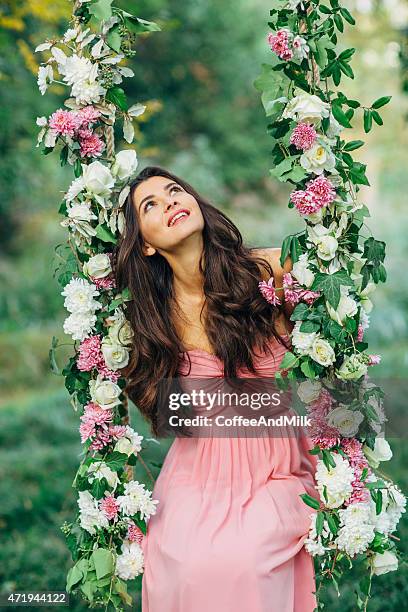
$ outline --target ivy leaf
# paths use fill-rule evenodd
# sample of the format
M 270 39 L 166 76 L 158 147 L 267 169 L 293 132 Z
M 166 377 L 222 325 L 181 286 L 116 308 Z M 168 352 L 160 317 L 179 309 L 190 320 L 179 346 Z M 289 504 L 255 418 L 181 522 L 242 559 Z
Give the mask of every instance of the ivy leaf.
M 280 163 L 272 169 L 270 171 L 270 175 L 280 180 L 283 174 L 288 171 L 291 170 L 293 162 L 293 158 L 289 157 L 287 157 Z
M 300 332 L 309 333 L 317 332 L 320 330 L 320 326 L 318 323 L 308 320 L 306 320 L 301 323 L 301 325 L 299 329 Z
M 101 548 L 98 548 L 93 551 L 91 555 L 91 559 L 94 564 L 97 578 L 100 579 L 107 575 L 112 574 L 114 565 L 114 562 L 112 554 L 110 550 Z
M 284 356 L 280 364 L 279 369 L 287 369 L 291 368 L 297 363 L 298 359 L 294 354 L 288 351 L 287 351 Z
M 307 305 L 303 303 L 299 303 L 295 308 L 292 313 L 290 317 L 290 320 L 294 321 L 301 320 L 306 320 L 308 317 L 309 313 L 309 309 Z
M 311 288 L 314 292 L 316 290 L 322 291 L 325 297 L 331 306 L 336 309 L 340 300 L 340 285 L 349 286 L 354 286 L 354 282 L 352 280 L 344 270 L 340 270 L 332 274 L 327 274 L 319 272 L 316 275 Z
M 308 360 L 301 363 L 301 370 L 306 377 L 312 379 L 316 378 L 316 373 L 311 362 Z
M 123 453 L 117 452 L 119 451 L 114 451 L 106 457 L 105 456 L 105 461 L 106 465 L 108 465 L 110 469 L 116 471 L 118 470 L 124 466 L 127 460 L 127 455 Z
M 109 31 L 106 37 L 106 42 L 110 48 L 114 50 L 115 52 L 119 53 L 121 49 L 121 45 L 122 39 L 120 34 L 119 33 L 119 25 L 115 24 Z
M 387 104 L 391 100 L 392 96 L 386 96 L 378 98 L 372 105 L 371 108 L 376 109 L 377 109 Z
M 253 83 L 256 89 L 262 92 L 261 99 L 263 105 L 267 116 L 279 115 L 287 101 L 287 98 L 284 94 L 284 89 L 289 80 L 282 72 L 272 69 L 274 68 L 270 64 L 262 63 L 262 72 Z
M 119 109 L 124 111 L 128 110 L 128 107 L 126 95 L 123 89 L 119 87 L 115 86 L 108 89 L 105 97 L 109 101 L 116 105 Z
M 139 34 L 146 31 L 150 32 L 157 31 L 161 31 L 161 27 L 157 23 L 139 18 L 129 14 L 126 14 L 125 22 L 128 29 L 134 33 Z
M 110 230 L 108 229 L 106 225 L 103 225 L 99 224 L 96 228 L 96 237 L 100 239 L 101 241 L 106 242 L 110 242 L 116 244 L 117 240 Z

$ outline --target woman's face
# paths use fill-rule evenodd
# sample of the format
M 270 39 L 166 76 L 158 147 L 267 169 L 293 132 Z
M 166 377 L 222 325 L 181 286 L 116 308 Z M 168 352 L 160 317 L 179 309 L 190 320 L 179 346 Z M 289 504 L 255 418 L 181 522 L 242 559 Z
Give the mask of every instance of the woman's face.
M 204 219 L 197 200 L 180 185 L 172 179 L 161 176 L 154 176 L 140 183 L 133 192 L 133 204 L 139 219 L 140 228 L 146 246 L 154 247 L 149 249 L 151 255 L 155 250 L 166 252 L 181 244 L 185 239 L 195 233 L 201 233 L 204 227 Z

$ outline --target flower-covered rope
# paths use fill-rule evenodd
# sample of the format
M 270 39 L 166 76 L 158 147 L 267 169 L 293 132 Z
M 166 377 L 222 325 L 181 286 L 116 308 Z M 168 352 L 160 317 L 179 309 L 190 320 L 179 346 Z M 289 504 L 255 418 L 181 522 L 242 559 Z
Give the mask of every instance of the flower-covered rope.
M 315 447 L 309 452 L 317 456 L 316 497 L 302 493 L 302 500 L 312 508 L 310 532 L 305 540 L 306 550 L 316 557 L 317 609 L 323 608 L 320 593 L 321 586 L 329 580 L 338 588 L 338 580 L 356 558 L 366 566 L 356 592 L 358 609 L 366 609 L 369 601 L 372 575 L 397 569 L 400 553 L 394 543 L 399 540 L 393 533 L 406 506 L 406 498 L 395 484 L 378 470 L 379 462 L 391 459 L 392 451 L 382 432 L 386 417 L 383 411 L 383 391 L 369 380 L 368 368 L 379 363 L 381 356 L 369 354 L 364 339 L 372 306 L 370 297 L 377 283 L 386 281 L 384 242 L 362 235 L 369 209 L 357 199 L 361 185 L 369 185 L 365 164 L 355 161 L 351 153 L 365 143 L 360 140 L 346 141 L 341 132 L 351 127 L 355 112 L 361 110 L 365 133 L 371 130 L 373 122 L 383 124 L 379 109 L 390 101 L 389 95 L 380 97 L 367 107 L 336 89 L 344 76 L 354 78 L 350 61 L 356 49 L 347 48 L 338 53 L 338 32 L 343 33 L 345 22 L 354 26 L 354 18 L 338 0 L 330 0 L 330 6 L 318 1 L 273 0 L 266 42 L 271 50 L 271 64 L 262 64 L 262 72 L 254 85 L 262 94 L 262 102 L 270 122 L 267 129 L 273 140 L 271 176 L 293 186 L 288 203 L 305 221 L 305 230 L 284 239 L 281 252 L 281 265 L 290 256 L 293 265 L 290 273 L 284 274 L 282 287 L 286 301 L 294 306 L 291 339 L 292 348 L 285 355 L 276 376 L 277 383 L 283 387 L 296 382 L 297 397 L 310 418 L 309 434 Z M 272 278 L 259 284 L 260 291 L 270 304 L 280 304 Z
M 134 140 L 133 120 L 147 108 L 141 104 L 129 105 L 121 84 L 124 78 L 133 76 L 133 72 L 125 63 L 134 53 L 133 46 L 138 35 L 160 30 L 157 24 L 141 19 L 113 6 L 111 0 L 79 0 L 73 3 L 72 25 L 60 39 L 50 39 L 36 47 L 35 52 L 48 56 L 38 70 L 38 84 L 41 94 L 45 94 L 52 83 L 60 83 L 68 88 L 68 99 L 49 117 L 38 117 L 37 124 L 40 128 L 37 146 L 43 145 L 43 154 L 59 151 L 61 165 L 72 165 L 75 178 L 60 203 L 61 224 L 68 232 L 67 244 L 57 247 L 62 262 L 57 269 L 65 307 L 69 314 L 63 325 L 64 332 L 72 337 L 74 353 L 61 372 L 54 356 L 59 343 L 54 337 L 50 353 L 53 370 L 63 375 L 75 410 L 81 410 L 79 432 L 83 448 L 83 459 L 72 484 L 78 492 L 79 512 L 75 520 L 62 526 L 74 563 L 67 575 L 67 591 L 78 593 L 90 606 L 101 605 L 122 609 L 124 604 L 132 605 L 126 582 L 142 574 L 144 569 L 143 542 L 149 517 L 156 512 L 157 501 L 143 483 L 133 480 L 133 467 L 139 460 L 154 480 L 141 456 L 146 445 L 157 441 L 144 438 L 130 427 L 125 384 L 121 371 L 128 363 L 134 335 L 124 313 L 125 302 L 130 299 L 129 290 L 117 293 L 112 267 L 112 251 L 125 225 L 122 207 L 129 192 L 129 184 L 138 164 L 136 151 L 130 146 L 116 153 L 113 126 L 122 121 L 124 139 L 131 146 Z

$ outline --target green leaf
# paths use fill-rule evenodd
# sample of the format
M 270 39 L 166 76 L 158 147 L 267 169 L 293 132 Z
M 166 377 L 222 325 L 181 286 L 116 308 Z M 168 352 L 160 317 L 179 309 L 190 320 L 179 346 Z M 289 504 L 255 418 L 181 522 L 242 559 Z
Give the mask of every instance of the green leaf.
M 300 496 L 305 503 L 309 506 L 315 509 L 319 509 L 320 507 L 320 502 L 315 498 L 305 493 L 304 494 L 300 494 Z
M 340 8 L 340 12 L 343 17 L 349 24 L 354 25 L 356 24 L 355 20 L 351 14 L 346 8 L 342 7 Z
M 371 130 L 372 126 L 372 112 L 367 109 L 364 109 L 364 117 L 363 121 L 364 125 L 364 131 L 367 133 Z
M 391 100 L 392 96 L 385 96 L 377 99 L 371 106 L 372 109 L 377 109 L 387 104 Z
M 315 58 L 317 63 L 321 69 L 325 68 L 328 61 L 328 55 L 327 51 L 335 47 L 334 43 L 331 41 L 328 35 L 322 35 L 316 42 L 316 47 Z
M 109 101 L 116 105 L 120 110 L 127 111 L 128 107 L 126 95 L 123 89 L 117 86 L 115 86 L 108 89 L 105 97 Z
M 345 60 L 350 59 L 355 52 L 356 49 L 354 48 L 349 48 L 340 53 L 340 54 L 338 57 L 339 60 Z
M 290 320 L 294 321 L 307 319 L 309 315 L 309 309 L 307 305 L 303 303 L 298 303 L 290 316 Z
M 376 506 L 376 515 L 380 514 L 382 509 L 382 503 L 383 501 L 382 492 L 380 489 L 377 493 Z
M 115 24 L 109 31 L 106 37 L 106 41 L 109 47 L 118 53 L 120 52 L 121 48 L 122 38 L 119 32 L 119 25 Z
M 96 236 L 102 241 L 116 244 L 117 240 L 110 230 L 104 225 L 99 224 L 96 228 Z
M 364 145 L 364 141 L 360 140 L 353 140 L 355 141 L 351 141 L 344 146 L 343 150 L 346 151 L 352 151 L 357 149 Z
M 338 526 L 332 514 L 328 513 L 327 514 L 327 520 L 330 531 L 335 535 L 337 535 L 338 530 Z
M 298 359 L 292 352 L 288 351 L 284 354 L 284 356 L 280 364 L 279 369 L 287 369 L 291 368 L 297 363 Z
M 312 379 L 316 378 L 316 373 L 311 362 L 308 359 L 307 361 L 303 361 L 301 364 L 301 370 L 306 377 Z
M 276 178 L 280 179 L 282 175 L 292 169 L 293 159 L 292 157 L 287 157 L 289 158 L 286 158 L 280 163 L 272 169 L 270 171 L 270 175 Z
M 322 512 L 318 512 L 316 516 L 316 531 L 317 535 L 320 535 L 321 534 L 323 530 L 324 520 L 324 513 Z
M 293 236 L 287 236 L 283 241 L 281 249 L 280 259 L 280 263 L 282 267 L 283 267 L 288 256 L 290 251 L 290 247 L 292 240 Z
M 328 7 L 325 5 L 320 5 L 319 7 L 319 11 L 324 14 L 332 14 L 332 10 Z
M 371 111 L 372 116 L 375 122 L 379 125 L 383 125 L 383 120 L 379 113 L 377 111 L 373 110 L 374 111 Z
M 349 286 L 354 286 L 354 282 L 352 280 L 344 270 L 340 270 L 332 274 L 327 274 L 319 272 L 316 275 L 310 290 L 316 291 L 319 290 L 323 292 L 326 299 L 335 310 L 340 302 L 340 285 Z
M 290 248 L 291 257 L 292 263 L 296 263 L 299 259 L 302 254 L 302 251 L 301 246 L 299 240 L 297 236 L 293 236 Z
M 342 109 L 340 105 L 336 104 L 333 103 L 332 108 L 332 112 L 334 117 L 342 126 L 347 127 L 352 127 L 347 117 Z
M 157 23 L 150 21 L 145 20 L 128 14 L 125 19 L 128 29 L 134 33 L 139 34 L 145 32 L 161 31 L 161 27 Z
M 112 9 L 111 5 L 113 0 L 98 0 L 98 1 L 90 5 L 88 9 L 90 14 L 94 15 L 96 19 L 101 20 L 108 20 L 112 15 Z
M 266 116 L 279 116 L 285 105 L 288 99 L 285 94 L 287 84 L 289 83 L 289 79 L 281 71 L 273 70 L 273 66 L 269 64 L 263 63 L 261 67 L 261 73 L 255 80 L 253 84 L 256 89 L 262 93 L 261 100 L 265 110 Z
M 80 159 L 79 158 L 75 160 L 74 167 L 74 175 L 77 179 L 78 178 L 81 176 L 82 172 L 82 168 Z
M 112 452 L 112 453 L 105 457 L 105 463 L 109 466 L 111 470 L 116 471 L 122 468 L 125 464 L 127 460 L 127 456 L 125 453 L 121 453 L 117 451 Z
M 300 332 L 309 333 L 317 332 L 320 330 L 320 326 L 318 323 L 308 320 L 306 320 L 301 323 L 299 330 Z
M 339 31 L 342 32 L 344 31 L 344 26 L 342 18 L 340 14 L 336 13 L 337 14 L 334 14 L 333 18 L 336 26 Z
M 345 62 L 339 62 L 340 70 L 347 76 L 352 79 L 354 79 L 354 74 L 352 68 Z
M 69 145 L 64 145 L 60 152 L 60 162 L 61 166 L 62 166 L 66 165 L 68 157 L 68 151 L 69 153 L 68 146 Z
M 111 551 L 103 548 L 96 548 L 92 553 L 91 557 L 94 564 L 97 578 L 100 579 L 109 574 L 112 574 L 114 565 L 114 560 Z

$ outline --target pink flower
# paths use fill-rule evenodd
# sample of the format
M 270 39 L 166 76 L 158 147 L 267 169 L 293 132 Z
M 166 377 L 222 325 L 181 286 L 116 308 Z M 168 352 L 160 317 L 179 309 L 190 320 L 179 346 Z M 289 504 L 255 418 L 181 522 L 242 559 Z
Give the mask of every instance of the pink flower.
M 124 437 L 125 436 L 127 431 L 126 426 L 118 425 L 111 425 L 109 428 L 109 432 L 111 436 L 114 440 L 117 440 Z
M 317 133 L 313 125 L 306 123 L 299 123 L 295 128 L 292 133 L 290 139 L 290 144 L 294 144 L 297 149 L 307 150 L 311 148 L 315 141 L 317 136 Z
M 77 366 L 79 370 L 84 371 L 89 371 L 96 367 L 100 364 L 101 346 L 101 341 L 99 335 L 94 335 L 87 338 L 82 341 L 79 350 L 79 357 L 77 361 Z
M 127 535 L 126 537 L 132 542 L 136 542 L 140 545 L 142 545 L 143 540 L 145 536 L 143 532 L 141 531 L 139 527 L 132 522 L 132 523 L 129 524 Z
M 80 418 L 81 424 L 79 429 L 82 443 L 97 436 L 97 427 L 100 427 L 112 422 L 113 418 L 113 414 L 111 410 L 105 410 L 101 408 L 97 404 L 90 402 L 85 406 L 84 413 Z
M 381 361 L 381 356 L 377 354 L 372 354 L 368 356 L 369 358 L 368 366 L 378 365 Z
M 77 112 L 79 127 L 87 127 L 89 123 L 93 123 L 101 116 L 101 112 L 92 106 L 88 106 L 81 109 Z
M 270 47 L 272 51 L 276 53 L 281 59 L 288 60 L 292 59 L 293 55 L 293 51 L 289 47 L 289 34 L 287 30 L 281 29 L 275 34 L 269 32 L 267 39 Z
M 98 429 L 94 438 L 90 446 L 89 445 L 89 450 L 97 451 L 101 450 L 108 445 L 111 441 L 111 437 L 109 433 L 109 430 L 103 427 Z
M 94 157 L 100 156 L 105 146 L 102 140 L 95 134 L 91 130 L 87 129 L 82 129 L 78 132 L 80 147 L 80 155 L 83 157 L 87 156 Z
M 295 206 L 299 213 L 303 215 L 307 215 L 312 214 L 318 211 L 322 206 L 311 192 L 302 190 L 296 190 L 290 194 L 290 200 Z
M 89 421 L 85 421 L 80 425 L 79 430 L 81 439 L 81 443 L 83 443 L 92 438 L 95 436 L 96 432 L 95 424 L 93 422 Z
M 339 444 L 339 437 L 334 434 L 332 436 L 328 431 L 325 433 L 321 431 L 317 431 L 314 433 L 312 433 L 310 437 L 314 445 L 318 445 L 322 449 L 329 449 Z
M 333 202 L 336 196 L 336 193 L 331 182 L 324 176 L 320 176 L 315 179 L 308 182 L 306 186 L 309 193 L 312 193 L 317 202 L 322 206 L 326 206 Z
M 270 303 L 274 305 L 280 305 L 281 303 L 280 298 L 276 295 L 276 291 L 274 285 L 274 278 L 270 277 L 268 281 L 260 281 L 258 284 L 260 290 L 264 298 Z
M 364 333 L 364 329 L 362 325 L 360 323 L 358 326 L 357 339 L 357 341 L 360 342 L 363 340 Z
M 108 290 L 115 287 L 116 286 L 115 279 L 108 276 L 109 277 L 98 278 L 90 277 L 93 283 L 94 284 L 95 284 L 98 289 L 103 289 Z
M 109 520 L 115 519 L 119 511 L 120 507 L 116 499 L 111 495 L 106 495 L 100 502 L 100 509 L 105 515 Z
M 53 113 L 49 119 L 49 125 L 57 134 L 62 135 L 74 136 L 75 132 L 78 127 L 78 123 L 76 113 L 67 110 L 59 109 Z
M 315 299 L 319 298 L 321 293 L 303 289 L 298 282 L 294 279 L 290 273 L 285 273 L 283 276 L 283 284 L 285 300 L 290 304 L 295 305 L 301 301 L 307 302 L 309 304 L 313 303 Z

